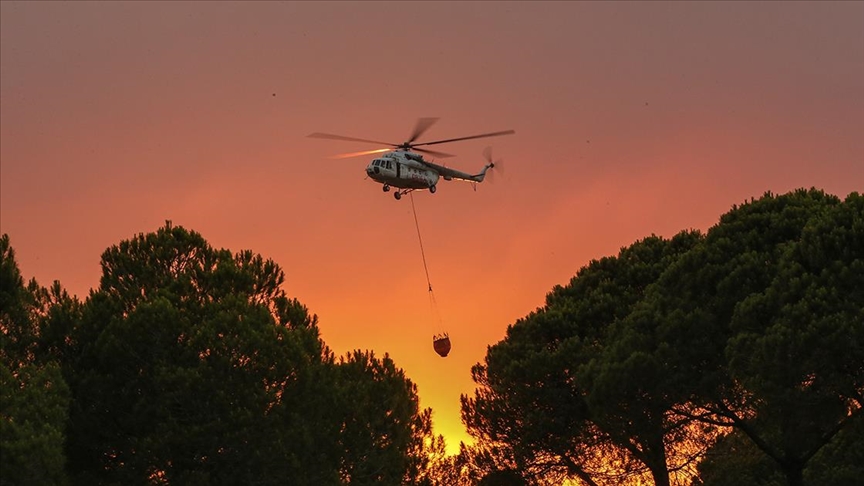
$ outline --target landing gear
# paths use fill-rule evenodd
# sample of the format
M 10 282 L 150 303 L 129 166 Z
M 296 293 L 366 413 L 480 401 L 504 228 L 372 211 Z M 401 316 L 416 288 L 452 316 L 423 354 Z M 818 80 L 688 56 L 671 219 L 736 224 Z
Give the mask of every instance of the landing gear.
M 383 191 L 385 192 L 389 192 L 390 190 L 390 185 L 388 184 L 384 184 L 383 187 Z
M 430 193 L 434 194 L 436 192 L 437 188 L 437 186 L 435 185 L 431 185 L 429 188 Z
M 402 189 L 404 190 L 394 192 L 394 196 L 396 200 L 400 200 L 402 196 L 409 193 L 414 191 L 416 189 Z

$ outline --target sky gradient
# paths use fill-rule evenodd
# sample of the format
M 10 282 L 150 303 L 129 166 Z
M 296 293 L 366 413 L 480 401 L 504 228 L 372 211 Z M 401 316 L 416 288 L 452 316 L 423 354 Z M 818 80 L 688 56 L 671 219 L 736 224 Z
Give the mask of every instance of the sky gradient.
M 319 316 L 323 340 L 338 354 L 360 348 L 389 354 L 418 386 L 422 406 L 433 408 L 436 431 L 445 435 L 451 453 L 467 438 L 459 418 L 459 395 L 473 392 L 470 369 L 516 320 L 537 308 L 555 284 L 565 284 L 583 266 L 653 233 L 667 238 L 684 229 L 709 229 L 732 205 L 763 194 L 814 186 L 839 196 L 864 189 L 864 2 L 298 2 L 1 2 L 0 9 L 0 231 L 9 235 L 23 274 L 47 285 L 56 279 L 82 299 L 99 284 L 101 254 L 108 246 L 171 222 L 201 233 L 216 248 L 250 249 L 276 261 L 286 271 L 286 290 Z M 313 131 L 401 143 L 420 117 L 442 117 L 421 142 L 514 128 L 516 135 L 435 146 L 457 156 L 443 162 L 471 173 L 483 167 L 482 150 L 489 144 L 506 165 L 492 183 L 440 182 L 437 194 L 413 194 L 440 320 L 431 307 L 409 198 L 397 202 L 362 172 L 371 157 L 331 160 L 332 154 L 378 148 L 372 145 L 306 138 Z M 443 360 L 432 351 L 431 335 L 448 330 L 454 350 Z

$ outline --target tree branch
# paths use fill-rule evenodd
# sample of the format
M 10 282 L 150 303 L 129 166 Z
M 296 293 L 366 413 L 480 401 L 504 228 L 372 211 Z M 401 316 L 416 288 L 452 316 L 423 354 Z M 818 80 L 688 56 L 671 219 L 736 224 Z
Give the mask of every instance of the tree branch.
M 838 433 L 847 426 L 849 422 L 856 419 L 860 415 L 863 409 L 860 407 L 838 423 L 822 436 L 820 441 L 814 448 L 802 455 L 801 461 L 803 465 L 808 461 Z
M 732 421 L 732 426 L 737 428 L 747 435 L 756 446 L 779 464 L 785 464 L 785 458 L 778 453 L 778 452 L 759 436 L 753 428 L 731 410 L 722 401 L 718 403 L 720 410 L 718 413 Z
M 589 486 L 599 486 L 592 478 L 588 473 L 575 463 L 568 457 L 564 456 L 563 459 L 565 467 L 573 474 Z
M 712 425 L 727 427 L 733 426 L 735 425 L 734 420 L 723 421 L 712 418 L 714 416 L 718 415 L 726 417 L 725 415 L 714 411 L 709 411 L 708 413 L 700 414 L 694 414 L 685 410 L 673 407 L 672 412 L 687 418 Z

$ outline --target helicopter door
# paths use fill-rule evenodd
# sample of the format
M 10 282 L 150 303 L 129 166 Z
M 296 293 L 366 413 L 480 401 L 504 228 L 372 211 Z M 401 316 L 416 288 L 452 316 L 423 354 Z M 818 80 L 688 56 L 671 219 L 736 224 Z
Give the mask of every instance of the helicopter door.
M 395 162 L 396 168 L 396 176 L 397 178 L 401 178 L 401 163 L 397 162 Z

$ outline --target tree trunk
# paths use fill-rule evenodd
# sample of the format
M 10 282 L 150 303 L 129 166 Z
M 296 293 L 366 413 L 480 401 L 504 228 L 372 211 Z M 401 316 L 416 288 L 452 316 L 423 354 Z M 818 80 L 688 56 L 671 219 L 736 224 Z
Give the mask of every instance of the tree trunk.
M 803 475 L 803 466 L 795 464 L 784 464 L 782 468 L 787 480 L 788 486 L 804 486 Z
M 668 470 L 664 464 L 662 467 L 651 467 L 652 477 L 656 486 L 670 486 L 670 482 Z
M 656 486 L 670 486 L 670 481 L 668 468 L 666 462 L 666 457 L 664 445 L 661 439 L 650 455 L 650 460 L 646 461 L 646 464 L 651 472 L 655 485 Z

